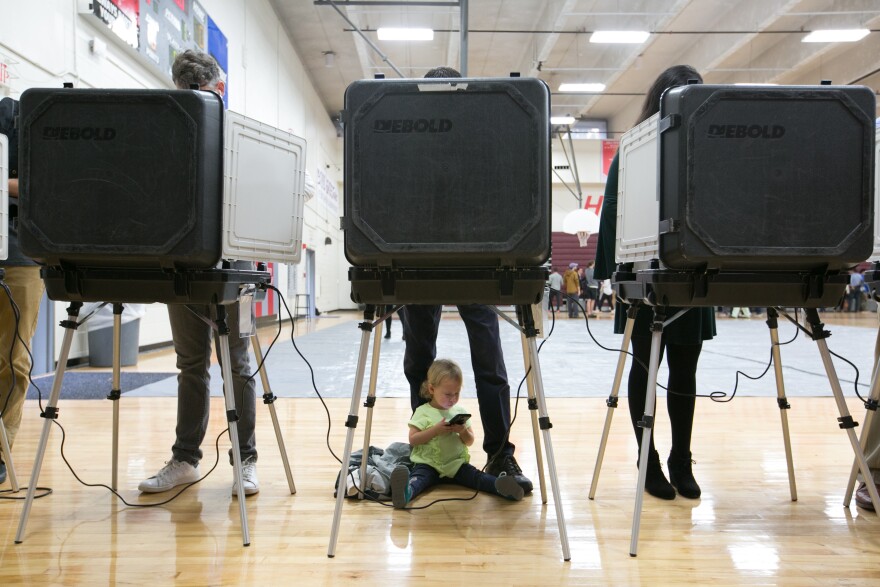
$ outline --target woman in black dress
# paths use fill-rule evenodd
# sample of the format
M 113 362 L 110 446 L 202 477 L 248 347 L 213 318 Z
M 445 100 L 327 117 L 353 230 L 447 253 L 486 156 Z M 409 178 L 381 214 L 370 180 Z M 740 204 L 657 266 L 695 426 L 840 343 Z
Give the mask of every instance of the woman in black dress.
M 674 499 L 676 492 L 686 498 L 698 498 L 702 492 L 692 474 L 691 445 L 696 389 L 696 369 L 703 341 L 710 339 L 716 334 L 714 312 L 708 308 L 692 308 L 665 328 L 662 337 L 661 360 L 665 351 L 669 375 L 667 386 L 667 409 L 670 419 L 672 443 L 667 463 L 671 482 L 664 475 L 654 441 L 652 431 L 645 489 L 652 495 L 664 499 Z M 636 425 L 644 414 L 648 381 L 647 367 L 650 359 L 652 309 L 642 306 L 637 313 L 631 340 L 632 352 L 637 361 L 633 361 L 628 378 L 628 400 L 631 419 L 640 447 L 642 440 L 642 429 Z M 616 155 L 609 170 L 600 222 L 595 275 L 596 279 L 608 279 L 614 271 L 618 188 L 618 155 Z M 676 65 L 661 73 L 648 92 L 637 125 L 659 112 L 661 96 L 667 89 L 687 84 L 692 79 L 702 84 L 702 78 L 694 68 L 686 65 Z M 624 333 L 628 305 L 618 299 L 615 317 L 615 333 Z M 667 308 L 666 316 L 673 316 L 679 308 Z

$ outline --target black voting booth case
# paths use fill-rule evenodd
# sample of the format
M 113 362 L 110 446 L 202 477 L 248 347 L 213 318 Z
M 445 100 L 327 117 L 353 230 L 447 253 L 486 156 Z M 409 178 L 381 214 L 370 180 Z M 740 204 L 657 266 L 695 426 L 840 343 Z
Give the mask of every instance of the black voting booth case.
M 20 245 L 24 252 L 45 265 L 42 273 L 49 297 L 55 300 L 187 303 L 227 303 L 237 300 L 241 283 L 269 283 L 268 272 L 215 269 L 222 254 L 224 163 L 224 110 L 221 98 L 214 93 L 189 90 L 49 89 L 26 90 L 21 97 L 21 162 Z
M 450 79 L 372 80 L 351 83 L 345 94 L 345 201 L 344 205 L 345 255 L 355 267 L 349 271 L 353 300 L 365 303 L 533 303 L 541 298 L 547 273 L 541 267 L 550 254 L 550 185 L 549 90 L 542 81 L 529 78 L 460 78 Z
M 656 129 L 657 177 L 655 193 L 621 193 L 620 199 L 643 198 L 659 208 L 655 250 L 644 258 L 654 257 L 646 270 L 624 263 L 615 279 L 623 298 L 644 299 L 653 304 L 679 306 L 732 305 L 816 307 L 836 305 L 848 281 L 846 270 L 868 258 L 873 250 L 875 97 L 870 89 L 859 86 L 724 86 L 695 84 L 673 88 L 663 95 Z M 618 233 L 627 233 L 626 218 L 618 217 Z M 625 172 L 640 173 L 638 167 Z
M 146 90 L 86 90 L 36 89 L 25 92 L 21 98 L 22 192 L 28 196 L 21 202 L 22 247 L 28 255 L 49 265 L 106 266 L 111 263 L 124 267 L 206 268 L 218 263 L 221 253 L 221 198 L 223 179 L 223 102 L 214 92 Z

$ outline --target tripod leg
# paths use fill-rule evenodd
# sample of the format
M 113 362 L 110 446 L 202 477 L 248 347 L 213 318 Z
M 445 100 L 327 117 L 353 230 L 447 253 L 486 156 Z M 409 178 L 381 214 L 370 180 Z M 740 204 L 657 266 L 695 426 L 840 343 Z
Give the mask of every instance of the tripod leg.
M 568 562 L 571 558 L 562 502 L 556 470 L 555 460 L 549 431 L 552 425 L 548 416 L 544 394 L 540 364 L 535 339 L 537 332 L 529 304 L 518 307 L 518 314 L 522 324 L 522 328 L 528 341 L 529 363 L 534 374 L 535 390 L 539 413 L 539 424 L 542 431 L 557 520 L 564 560 Z
M 11 454 L 11 450 L 8 442 L 8 438 L 5 427 L 2 422 L 2 418 L 0 418 L 0 454 L 7 466 L 8 475 L 12 491 L 16 493 L 19 491 L 19 487 Z
M 637 557 L 637 547 L 642 507 L 654 417 L 657 379 L 662 341 L 664 316 L 655 308 L 652 328 L 652 337 L 646 395 L 645 411 L 642 421 L 638 422 L 638 426 L 642 428 L 642 438 L 639 462 L 639 470 L 632 529 L 630 551 L 630 556 Z
M 43 426 L 24 505 L 14 543 L 21 543 L 34 497 L 46 448 L 52 420 L 57 418 L 58 411 L 56 407 L 60 394 L 65 368 L 72 343 L 74 331 L 78 325 L 76 321 L 82 303 L 73 301 L 67 310 L 68 319 L 60 323 L 65 329 L 60 355 L 57 364 L 51 392 L 45 411 L 40 416 L 45 419 Z
M 251 341 L 257 363 L 260 367 L 259 370 L 263 391 L 263 403 L 268 406 L 279 450 L 286 475 L 289 488 L 291 494 L 295 494 L 296 490 L 282 434 L 280 428 L 274 404 L 276 398 L 271 389 L 265 366 L 263 363 L 264 358 L 262 352 L 258 336 L 256 334 L 251 337 Z
M 113 402 L 112 448 L 111 464 L 112 470 L 111 486 L 115 491 L 118 486 L 119 420 L 119 400 L 121 396 L 121 317 L 124 306 L 120 303 L 113 303 L 112 378 L 111 391 L 107 398 Z
M 766 322 L 769 329 L 771 341 L 771 350 L 777 389 L 777 401 L 780 412 L 785 451 L 787 462 L 791 501 L 797 501 L 797 492 L 794 471 L 787 410 L 790 408 L 785 393 L 778 334 L 778 314 L 775 308 L 767 307 L 768 318 Z
M 367 467 L 369 454 L 371 427 L 376 396 L 376 386 L 384 320 L 380 320 L 376 328 L 374 328 L 373 347 L 370 376 L 367 397 L 364 405 L 366 409 L 366 416 L 360 472 L 360 491 L 357 498 L 363 499 L 367 486 Z
M 859 469 L 866 480 L 870 480 L 873 478 L 861 447 L 854 430 L 858 424 L 854 421 L 849 413 L 831 357 L 824 339 L 831 334 L 824 330 L 824 326 L 819 320 L 818 312 L 814 309 L 806 309 L 805 313 L 810 326 L 811 333 L 819 348 L 820 354 L 841 416 L 838 420 L 841 428 L 845 430 L 849 438 Z M 875 483 L 866 483 L 873 504 L 880 504 L 880 497 Z M 880 517 L 880 507 L 874 512 Z
M 627 313 L 627 319 L 616 370 L 610 395 L 606 401 L 607 408 L 606 417 L 589 493 L 589 499 L 594 500 L 609 433 L 614 412 L 614 410 L 618 405 L 618 396 L 623 374 L 635 319 L 639 308 L 638 304 L 632 304 Z
M 531 368 L 531 364 L 528 341 L 524 334 L 521 337 L 524 364 L 524 368 L 527 375 L 526 381 L 528 394 L 528 406 L 530 411 L 537 464 L 541 497 L 543 505 L 547 503 L 547 498 L 546 483 L 544 475 L 543 456 L 541 445 L 539 420 L 538 419 L 538 407 L 535 390 L 534 372 Z
M 869 398 L 866 402 L 866 413 L 864 421 L 864 425 L 860 437 L 860 447 L 863 454 L 868 440 L 869 431 L 871 431 L 878 406 L 878 400 L 880 400 L 880 363 L 875 355 L 874 370 L 872 376 L 870 393 Z M 847 507 L 850 505 L 858 473 L 858 461 L 854 460 L 848 482 L 843 504 Z M 873 479 L 870 476 L 865 478 L 866 484 L 870 484 L 869 481 Z M 880 344 L 880 330 L 878 330 L 878 344 Z
M 372 329 L 372 321 L 374 314 L 374 306 L 368 305 L 364 312 L 364 321 L 359 326 L 362 331 L 358 362 L 349 412 L 345 425 L 348 429 L 346 435 L 346 441 L 342 459 L 340 472 L 338 477 L 336 502 L 327 557 L 333 558 L 335 554 L 343 502 L 346 492 L 346 479 L 355 429 L 357 425 L 358 405 L 362 390 L 367 354 L 369 350 L 369 336 Z
M 245 547 L 250 545 L 249 533 L 242 472 L 242 463 L 240 450 L 236 408 L 235 404 L 234 389 L 228 337 L 229 329 L 226 320 L 227 311 L 223 305 L 217 304 L 217 318 L 216 322 L 219 336 L 220 355 L 222 363 L 223 386 L 226 412 L 234 466 L 236 489 L 239 505 L 243 544 Z

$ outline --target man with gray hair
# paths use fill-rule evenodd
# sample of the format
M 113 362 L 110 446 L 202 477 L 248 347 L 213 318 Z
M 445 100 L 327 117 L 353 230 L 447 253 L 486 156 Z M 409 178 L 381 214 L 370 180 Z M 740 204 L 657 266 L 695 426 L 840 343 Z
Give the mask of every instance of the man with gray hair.
M 195 482 L 200 478 L 199 462 L 203 456 L 200 447 L 206 433 L 210 408 L 209 373 L 211 358 L 212 329 L 200 316 L 215 318 L 216 306 L 206 305 L 168 304 L 168 309 L 174 347 L 177 355 L 178 379 L 178 399 L 176 440 L 172 448 L 172 459 L 155 475 L 141 482 L 138 488 L 144 492 L 155 493 L 169 490 L 179 485 Z M 260 491 L 256 470 L 257 454 L 255 444 L 255 389 L 248 356 L 248 338 L 241 338 L 239 330 L 239 303 L 227 305 L 228 339 L 236 409 L 244 491 L 246 495 L 252 495 Z M 204 91 L 213 91 L 222 97 L 225 90 L 220 68 L 212 56 L 197 51 L 187 50 L 177 56 L 172 66 L 173 80 L 178 89 L 190 89 L 195 86 Z M 237 269 L 253 269 L 252 262 L 234 262 L 233 267 Z M 236 487 L 233 482 L 232 494 L 236 495 Z
M 222 72 L 215 59 L 210 55 L 202 52 L 191 50 L 187 50 L 177 56 L 172 66 L 172 78 L 177 88 L 182 89 L 190 89 L 195 86 L 202 90 L 209 90 L 214 91 L 222 97 L 225 92 L 225 83 L 222 78 Z

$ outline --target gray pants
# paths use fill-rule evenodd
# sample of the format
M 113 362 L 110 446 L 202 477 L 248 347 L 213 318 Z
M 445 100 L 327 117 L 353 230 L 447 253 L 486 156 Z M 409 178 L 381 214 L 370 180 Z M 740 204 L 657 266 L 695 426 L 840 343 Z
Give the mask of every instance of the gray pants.
M 216 306 L 198 305 L 169 304 L 168 309 L 174 346 L 177 355 L 178 379 L 178 400 L 176 440 L 172 448 L 174 459 L 187 462 L 195 466 L 203 456 L 200 446 L 206 434 L 210 408 L 209 371 L 213 338 L 216 345 L 218 358 L 222 361 L 219 351 L 219 338 L 212 335 L 213 329 L 188 308 L 214 321 L 216 317 Z M 238 424 L 239 445 L 242 461 L 257 454 L 255 444 L 255 385 L 253 380 L 247 381 L 251 373 L 248 355 L 249 339 L 239 337 L 239 303 L 226 305 L 231 367 Z

